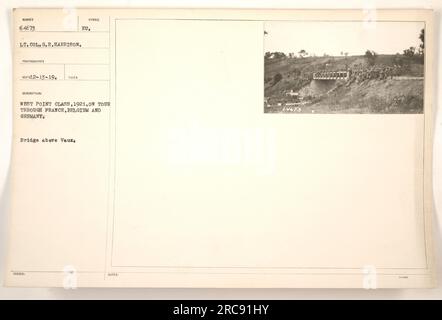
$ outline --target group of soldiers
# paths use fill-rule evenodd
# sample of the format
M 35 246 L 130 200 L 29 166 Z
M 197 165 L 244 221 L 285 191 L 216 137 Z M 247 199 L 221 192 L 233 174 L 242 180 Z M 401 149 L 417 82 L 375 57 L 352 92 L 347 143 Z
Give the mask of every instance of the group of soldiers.
M 391 79 L 395 76 L 398 76 L 400 73 L 400 66 L 396 65 L 392 66 L 377 65 L 366 68 L 356 69 L 350 70 L 350 74 L 349 81 L 355 81 L 358 83 L 367 80 L 376 79 L 378 80 Z

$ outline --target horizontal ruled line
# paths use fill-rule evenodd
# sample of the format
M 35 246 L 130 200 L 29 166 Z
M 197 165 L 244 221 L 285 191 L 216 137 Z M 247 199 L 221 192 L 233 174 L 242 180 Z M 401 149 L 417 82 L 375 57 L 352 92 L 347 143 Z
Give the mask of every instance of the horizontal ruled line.
M 86 81 L 111 81 L 108 79 L 68 79 L 50 80 L 43 80 L 35 79 L 37 80 L 29 79 L 19 79 L 19 81 L 23 81 L 38 82 L 52 82 L 69 81 L 75 82 Z
M 36 62 L 22 62 L 19 64 L 24 65 L 110 65 L 107 63 L 54 63 Z
M 18 47 L 18 49 L 66 49 L 68 50 L 73 49 L 77 50 L 84 49 L 111 49 L 108 47 Z
M 62 33 L 80 33 L 84 34 L 91 33 L 111 33 L 108 31 L 86 31 L 68 30 L 49 30 L 31 31 L 20 31 L 19 29 L 19 32 L 24 33 L 51 33 L 55 32 Z

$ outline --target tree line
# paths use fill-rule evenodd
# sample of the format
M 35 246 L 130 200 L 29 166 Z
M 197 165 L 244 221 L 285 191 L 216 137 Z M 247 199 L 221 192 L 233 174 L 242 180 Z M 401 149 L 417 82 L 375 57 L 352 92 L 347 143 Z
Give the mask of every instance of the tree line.
M 421 41 L 418 47 L 411 46 L 408 48 L 404 49 L 402 54 L 407 57 L 418 57 L 423 59 L 424 52 L 425 46 L 425 30 L 421 29 L 419 36 L 420 41 Z M 265 52 L 264 59 L 274 59 L 291 58 L 289 59 L 298 58 L 304 58 L 310 55 L 305 49 L 302 49 L 296 54 L 293 52 L 287 54 L 283 52 Z M 378 54 L 373 50 L 367 49 L 364 55 L 370 65 L 374 65 Z M 348 56 L 348 52 L 341 51 L 341 55 L 346 57 Z M 265 35 L 268 34 L 265 30 L 264 32 Z M 328 56 L 325 52 L 324 57 Z M 399 53 L 396 54 L 399 55 Z

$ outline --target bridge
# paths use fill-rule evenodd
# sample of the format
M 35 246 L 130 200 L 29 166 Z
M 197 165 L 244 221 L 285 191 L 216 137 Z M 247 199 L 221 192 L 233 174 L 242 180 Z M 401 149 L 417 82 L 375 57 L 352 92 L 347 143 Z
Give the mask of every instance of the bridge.
M 321 71 L 317 72 L 314 72 L 313 75 L 313 79 L 316 80 L 341 80 L 339 79 L 347 80 L 349 77 L 349 71 Z

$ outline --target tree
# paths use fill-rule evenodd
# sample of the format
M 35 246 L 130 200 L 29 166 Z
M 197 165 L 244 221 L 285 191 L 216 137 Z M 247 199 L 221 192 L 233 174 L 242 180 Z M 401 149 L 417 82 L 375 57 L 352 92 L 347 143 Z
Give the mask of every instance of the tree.
M 365 55 L 366 58 L 369 65 L 372 66 L 374 65 L 376 60 L 377 56 L 376 52 L 372 50 L 366 50 Z
M 281 81 L 283 77 L 280 73 L 276 73 L 278 74 L 275 74 L 273 80 L 274 80 L 273 83 L 274 85 L 280 81 L 280 79 Z
M 404 56 L 411 57 L 413 57 L 415 55 L 416 49 L 417 48 L 410 46 L 412 47 L 408 47 L 410 48 L 404 50 L 403 52 Z
M 271 52 L 266 52 L 264 57 L 266 58 L 264 59 L 270 59 L 271 55 L 272 55 Z
M 281 52 L 273 52 L 272 54 L 273 58 L 278 59 L 282 58 L 286 58 L 286 57 L 285 53 Z
M 303 49 L 298 52 L 298 53 L 301 58 L 303 58 L 309 54 L 306 52 L 307 51 Z
M 292 74 L 294 78 L 302 76 L 301 75 L 301 70 L 297 68 L 296 68 L 292 70 Z
M 420 41 L 421 39 L 421 44 L 419 46 L 420 50 L 420 54 L 423 54 L 424 53 L 425 43 L 424 45 L 425 41 L 425 30 L 423 29 L 422 28 L 419 36 Z

